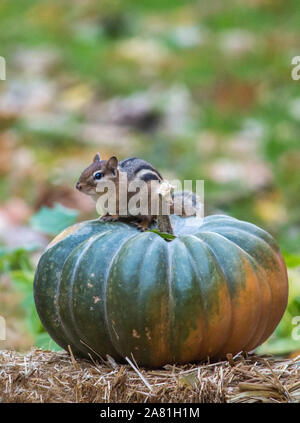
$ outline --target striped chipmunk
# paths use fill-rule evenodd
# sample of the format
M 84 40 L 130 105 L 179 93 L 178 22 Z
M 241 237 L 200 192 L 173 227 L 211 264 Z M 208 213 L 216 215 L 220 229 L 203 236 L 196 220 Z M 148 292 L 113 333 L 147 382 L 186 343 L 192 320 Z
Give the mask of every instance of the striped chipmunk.
M 113 156 L 106 160 L 101 160 L 99 152 L 94 158 L 92 163 L 83 171 L 76 185 L 78 190 L 92 197 L 95 201 L 102 200 L 101 207 L 106 213 L 99 218 L 104 221 L 113 221 L 124 220 L 132 223 L 142 231 L 149 229 L 151 223 L 160 217 L 159 231 L 173 233 L 168 214 L 178 214 L 184 217 L 189 216 L 195 216 L 197 212 L 197 203 L 195 194 L 185 191 L 172 193 L 172 187 L 150 163 L 140 158 L 132 157 L 119 162 L 117 157 Z M 163 202 L 158 202 L 160 197 Z

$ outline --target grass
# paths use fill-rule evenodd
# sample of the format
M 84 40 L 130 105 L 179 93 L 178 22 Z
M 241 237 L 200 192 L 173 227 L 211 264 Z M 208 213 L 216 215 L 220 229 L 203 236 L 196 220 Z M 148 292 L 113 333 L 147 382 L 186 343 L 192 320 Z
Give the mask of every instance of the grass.
M 294 403 L 300 402 L 299 361 L 267 357 L 261 357 L 253 355 L 244 356 L 240 354 L 235 357 L 228 355 L 226 360 L 213 363 L 190 364 L 183 366 L 166 366 L 162 369 L 145 370 L 136 366 L 133 358 L 126 358 L 126 364 L 117 364 L 110 356 L 98 362 L 90 362 L 83 360 L 76 360 L 70 350 L 70 355 L 65 352 L 53 352 L 38 350 L 33 350 L 25 355 L 9 351 L 0 352 L 0 388 L 1 386 L 0 402 L 25 402 L 29 403 L 64 402 L 112 403 L 116 402 L 145 403 L 159 402 L 164 403 L 269 403 Z
M 298 39 L 300 12 L 298 0 L 251 1 L 239 2 L 235 0 L 205 2 L 173 0 L 90 1 L 71 4 L 66 0 L 20 0 L 16 2 L 5 0 L 0 4 L 0 54 L 7 59 L 7 82 L 0 81 L 0 100 L 7 91 L 15 93 L 14 82 L 18 81 L 25 87 L 32 81 L 40 80 L 54 85 L 54 93 L 47 104 L 32 109 L 26 113 L 18 108 L 9 120 L 0 112 L 0 189 L 1 207 L 12 197 L 22 198 L 35 212 L 40 201 L 39 193 L 45 186 L 56 202 L 64 200 L 55 196 L 61 186 L 72 187 L 80 170 L 87 166 L 87 158 L 100 149 L 103 155 L 116 154 L 122 159 L 129 156 L 142 156 L 170 178 L 205 180 L 206 213 L 222 212 L 259 225 L 274 235 L 287 256 L 300 257 L 300 225 L 299 214 L 300 192 L 300 151 L 299 146 L 300 112 L 297 103 L 300 97 L 300 83 L 291 79 L 291 58 L 300 54 Z M 147 109 L 142 116 L 120 124 L 117 120 L 124 111 L 118 101 L 142 95 Z M 36 73 L 31 60 L 25 65 L 18 64 L 18 54 L 36 52 L 55 52 L 57 58 L 52 65 Z M 261 184 L 246 184 L 259 172 L 254 169 L 258 162 L 272 176 L 265 184 L 263 172 L 257 178 Z M 67 160 L 70 164 L 71 171 L 56 183 L 56 173 Z M 199 37 L 195 45 L 186 31 L 178 38 L 178 29 L 188 28 Z M 34 125 L 34 119 L 41 123 L 40 113 L 53 116 L 44 127 Z M 85 136 L 87 127 L 96 126 L 101 133 L 93 132 Z M 230 174 L 236 164 L 240 165 L 240 171 L 230 180 Z M 115 102 L 118 106 L 113 116 L 107 112 Z M 152 126 L 143 124 L 150 117 L 156 117 Z M 156 89 L 160 96 L 152 103 L 151 96 Z M 84 218 L 96 217 L 82 208 Z M 132 113 L 133 106 L 127 104 L 125 111 Z M 106 131 L 108 141 L 104 143 L 101 136 Z M 25 105 L 31 97 L 30 92 L 25 95 Z M 299 280 L 297 268 L 292 279 Z M 6 148 L 2 137 L 10 139 Z M 20 101 L 16 93 L 13 101 Z M 230 164 L 222 165 L 223 158 Z M 75 107 L 76 101 L 84 105 Z

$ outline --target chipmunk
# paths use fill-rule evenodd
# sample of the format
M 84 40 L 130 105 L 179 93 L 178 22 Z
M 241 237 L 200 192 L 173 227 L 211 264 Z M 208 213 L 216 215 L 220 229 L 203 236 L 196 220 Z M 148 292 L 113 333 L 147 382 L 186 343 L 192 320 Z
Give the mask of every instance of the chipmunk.
M 150 209 L 151 201 L 155 195 L 154 200 L 158 200 L 160 194 L 164 197 L 164 201 L 168 203 L 170 214 L 174 214 L 174 210 L 178 210 L 175 205 L 183 204 L 184 196 L 188 196 L 189 210 L 188 214 L 183 210 L 182 216 L 195 215 L 197 211 L 196 206 L 195 197 L 194 193 L 179 192 L 171 195 L 168 191 L 171 186 L 165 181 L 161 175 L 151 164 L 144 160 L 134 157 L 128 158 L 119 162 L 116 156 L 112 156 L 107 160 L 102 160 L 98 152 L 94 158 L 92 163 L 83 171 L 76 185 L 78 190 L 90 196 L 96 201 L 103 195 L 107 193 L 102 189 L 112 182 L 115 188 L 116 198 L 114 212 L 108 212 L 99 219 L 105 221 L 111 221 L 126 220 L 130 221 L 142 231 L 149 229 L 152 222 L 157 219 L 159 213 L 152 215 Z M 135 183 L 139 186 L 139 182 L 145 182 L 147 189 L 148 203 L 146 213 L 142 214 L 131 214 L 127 206 L 125 212 L 121 213 L 120 198 L 120 193 L 127 191 L 126 207 L 136 193 L 136 191 L 132 192 L 128 187 L 130 183 Z M 168 215 L 160 216 L 164 232 L 172 233 L 172 229 Z M 158 190 L 151 191 L 151 184 L 157 183 Z M 161 194 L 164 190 L 168 193 Z

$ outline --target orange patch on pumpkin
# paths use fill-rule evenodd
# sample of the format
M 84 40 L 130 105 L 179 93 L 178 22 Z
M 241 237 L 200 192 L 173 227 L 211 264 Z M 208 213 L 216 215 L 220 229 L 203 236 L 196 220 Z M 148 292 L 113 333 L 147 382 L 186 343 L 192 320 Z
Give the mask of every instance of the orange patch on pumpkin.
M 218 296 L 216 303 L 211 309 L 209 313 L 209 318 L 205 320 L 205 323 L 203 337 L 203 342 L 199 343 L 199 332 L 198 334 L 192 331 L 188 339 L 186 350 L 189 348 L 191 351 L 189 361 L 206 359 L 209 356 L 215 356 L 222 346 L 224 342 L 224 338 L 230 330 L 231 320 L 231 303 L 230 296 L 227 284 L 224 279 L 219 283 Z M 197 319 L 203 323 L 204 319 L 201 314 Z M 186 353 L 181 357 L 184 362 L 187 355 Z
M 46 249 L 47 250 L 55 245 L 60 241 L 67 237 L 69 235 L 75 232 L 81 227 L 84 222 L 82 223 L 78 223 L 73 225 L 69 227 L 64 230 L 53 239 L 49 244 Z

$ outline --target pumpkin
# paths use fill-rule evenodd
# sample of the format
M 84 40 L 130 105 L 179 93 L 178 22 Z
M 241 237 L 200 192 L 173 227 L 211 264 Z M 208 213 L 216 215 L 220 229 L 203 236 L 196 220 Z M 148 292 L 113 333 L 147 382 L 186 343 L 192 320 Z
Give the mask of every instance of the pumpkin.
M 138 364 L 148 367 L 158 367 L 168 363 L 185 363 L 205 359 L 209 357 L 220 358 L 229 353 L 235 354 L 241 351 L 251 351 L 266 340 L 278 325 L 287 305 L 288 285 L 286 266 L 276 242 L 268 233 L 254 225 L 224 215 L 213 215 L 205 218 L 202 224 L 194 217 L 185 218 L 170 216 L 176 238 L 167 243 L 159 234 L 149 231 L 141 233 L 133 226 L 122 222 L 107 223 L 96 220 L 79 223 L 65 230 L 53 240 L 40 259 L 35 276 L 34 293 L 37 311 L 44 326 L 56 343 L 66 350 L 70 347 L 74 355 L 85 357 L 104 357 L 108 354 L 118 361 L 133 356 Z

